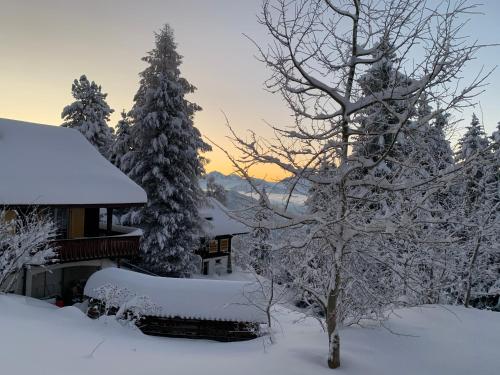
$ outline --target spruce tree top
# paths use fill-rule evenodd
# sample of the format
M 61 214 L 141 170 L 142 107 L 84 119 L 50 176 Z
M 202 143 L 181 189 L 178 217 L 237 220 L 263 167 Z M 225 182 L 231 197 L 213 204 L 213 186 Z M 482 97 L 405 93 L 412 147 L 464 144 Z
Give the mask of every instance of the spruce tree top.
M 170 101 L 166 101 L 165 105 L 170 103 L 165 109 L 167 110 L 178 110 L 175 106 L 181 100 L 186 107 L 188 115 L 193 115 L 195 111 L 201 110 L 201 107 L 193 103 L 186 101 L 183 96 L 195 91 L 196 87 L 192 85 L 184 78 L 181 75 L 179 67 L 182 62 L 182 56 L 178 54 L 176 50 L 177 46 L 174 40 L 173 31 L 169 25 L 165 25 L 158 33 L 155 33 L 155 48 L 147 53 L 149 54 L 141 59 L 149 65 L 141 74 L 140 87 L 134 99 L 135 103 L 134 108 L 132 112 L 140 111 L 142 106 L 146 106 L 154 103 L 147 103 L 146 98 L 148 94 L 147 90 L 160 87 L 169 89 L 176 94 L 174 97 L 169 96 Z M 137 116 L 137 112 L 132 115 Z
M 391 111 L 386 108 L 384 104 L 377 103 L 365 109 L 359 118 L 360 124 L 360 131 L 365 134 L 359 137 L 358 142 L 353 147 L 353 154 L 376 160 L 387 151 L 387 148 L 392 144 L 394 136 L 397 132 L 392 127 L 398 124 L 398 118 L 391 112 L 401 113 L 408 109 L 408 103 L 403 100 L 391 100 L 385 104 L 391 107 Z M 372 54 L 375 61 L 365 73 L 359 78 L 358 82 L 363 94 L 369 96 L 390 88 L 394 89 L 408 86 L 411 82 L 408 77 L 398 71 L 397 63 L 398 61 L 391 43 L 388 39 L 382 39 Z M 398 144 L 393 147 L 390 153 L 392 157 L 401 152 L 400 144 L 404 137 L 400 136 Z
M 130 138 L 131 130 L 131 121 L 124 109 L 121 113 L 121 118 L 118 122 L 116 126 L 116 131 L 114 143 L 111 147 L 110 160 L 113 164 L 119 168 L 121 168 L 121 159 L 127 152 L 131 150 L 131 142 Z
M 86 138 L 93 145 L 107 158 L 113 135 L 113 130 L 107 124 L 113 111 L 106 102 L 107 94 L 102 92 L 101 86 L 97 85 L 94 81 L 90 82 L 84 74 L 79 79 L 75 79 L 72 85 L 72 95 L 76 100 L 72 103 L 64 108 L 61 116 L 64 121 L 61 126 L 72 128 L 79 130 Z
M 467 131 L 458 143 L 459 147 L 457 154 L 457 160 L 465 160 L 469 158 L 488 147 L 489 143 L 484 131 L 475 113 L 473 113 L 471 122 L 469 127 L 467 127 Z

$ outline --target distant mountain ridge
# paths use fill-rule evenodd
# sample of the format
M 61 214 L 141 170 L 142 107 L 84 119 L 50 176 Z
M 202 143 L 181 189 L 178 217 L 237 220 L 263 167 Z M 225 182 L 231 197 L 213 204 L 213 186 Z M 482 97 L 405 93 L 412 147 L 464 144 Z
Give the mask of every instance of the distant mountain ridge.
M 215 182 L 223 187 L 227 191 L 228 199 L 227 205 L 229 209 L 239 209 L 245 206 L 255 204 L 258 196 L 247 181 L 243 178 L 235 174 L 224 175 L 223 173 L 216 171 L 212 171 L 200 180 L 200 187 L 206 191 L 207 179 L 212 176 Z M 290 179 L 286 179 L 276 182 L 267 181 L 263 179 L 254 178 L 253 181 L 259 189 L 264 188 L 269 198 L 274 205 L 283 205 L 289 193 L 290 185 L 289 186 Z M 307 194 L 307 187 L 303 184 L 299 184 L 294 188 L 294 193 L 288 207 L 294 211 L 302 211 Z
M 223 187 L 227 190 L 238 191 L 238 192 L 247 194 L 252 193 L 252 189 L 247 180 L 236 174 L 223 175 L 223 173 L 216 171 L 212 171 L 205 176 L 200 182 L 201 187 L 205 190 L 208 177 L 213 177 L 215 182 Z M 290 186 L 289 183 L 290 179 L 286 178 L 277 182 L 273 182 L 257 178 L 253 178 L 253 182 L 260 188 L 265 188 L 266 192 L 270 194 L 288 194 Z M 302 183 L 296 186 L 294 190 L 294 194 L 301 195 L 307 195 L 308 188 Z

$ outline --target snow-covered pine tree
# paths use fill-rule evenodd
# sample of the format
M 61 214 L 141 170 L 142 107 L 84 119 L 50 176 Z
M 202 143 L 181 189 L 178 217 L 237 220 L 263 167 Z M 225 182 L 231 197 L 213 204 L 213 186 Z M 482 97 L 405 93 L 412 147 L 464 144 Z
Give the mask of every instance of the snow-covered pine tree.
M 362 186 L 353 190 L 353 211 L 360 212 L 356 220 L 357 224 L 372 227 L 383 221 L 411 224 L 412 233 L 401 223 L 394 227 L 394 233 L 385 233 L 370 241 L 356 240 L 356 246 L 374 259 L 386 259 L 378 265 L 361 265 L 364 270 L 379 268 L 378 272 L 365 272 L 364 277 L 372 275 L 376 278 L 369 285 L 375 285 L 381 281 L 391 287 L 385 290 L 387 299 L 402 300 L 405 304 L 436 303 L 441 301 L 442 293 L 449 285 L 451 276 L 456 269 L 451 269 L 450 265 L 455 255 L 445 249 L 456 231 L 456 227 L 449 224 L 456 212 L 452 209 L 455 202 L 447 184 L 435 185 L 430 189 L 402 189 L 395 191 L 378 188 L 377 183 L 369 188 Z M 403 100 L 394 100 L 368 107 L 360 117 L 360 130 L 361 134 L 353 146 L 353 155 L 379 160 L 390 146 L 390 151 L 376 168 L 358 171 L 359 180 L 379 181 L 381 185 L 411 186 L 437 177 L 446 169 L 454 165 L 453 154 L 445 134 L 448 123 L 448 115 L 438 110 L 434 111 L 428 96 L 423 92 L 414 106 L 409 106 L 411 96 Z M 385 43 L 380 43 L 381 51 L 374 52 L 374 57 L 377 61 L 359 80 L 365 95 L 376 94 L 388 89 L 395 90 L 408 86 L 408 79 L 396 69 L 396 60 Z M 402 113 L 412 114 L 396 137 L 391 129 Z M 388 269 L 381 264 L 391 264 L 392 270 Z
M 451 243 L 457 240 L 457 224 L 457 213 L 456 209 L 458 203 L 452 185 L 444 183 L 427 185 L 426 189 L 416 188 L 405 191 L 401 203 L 402 212 L 410 218 L 413 226 L 412 238 L 406 238 L 406 242 L 411 242 L 409 249 L 405 253 L 406 258 L 404 264 L 413 266 L 411 277 L 407 280 L 413 297 L 410 302 L 416 304 L 450 302 L 449 287 L 457 272 L 456 261 L 458 253 Z M 417 103 L 415 122 L 420 126 L 410 128 L 408 135 L 411 140 L 411 146 L 408 150 L 409 154 L 405 159 L 405 163 L 416 167 L 404 169 L 403 178 L 418 185 L 418 181 L 424 181 L 438 177 L 446 170 L 450 170 L 454 165 L 453 153 L 446 136 L 449 125 L 448 121 L 449 115 L 437 109 L 435 113 L 430 103 L 428 96 L 424 94 Z
M 356 300 L 351 309 L 355 316 L 360 316 L 370 309 L 382 310 L 384 305 L 383 300 L 396 302 L 399 298 L 406 303 L 414 303 L 421 293 L 409 285 L 412 279 L 416 281 L 412 284 L 420 284 L 420 277 L 415 277 L 417 271 L 413 265 L 424 258 L 423 253 L 418 251 L 415 238 L 405 238 L 400 228 L 392 223 L 398 223 L 402 214 L 414 210 L 414 193 L 408 189 L 392 191 L 377 185 L 400 185 L 412 183 L 430 175 L 425 171 L 429 164 L 428 157 L 420 158 L 426 152 L 420 149 L 427 146 L 425 141 L 428 134 L 431 109 L 426 96 L 422 95 L 415 104 L 415 98 L 410 96 L 402 100 L 390 100 L 384 103 L 377 103 L 364 109 L 358 118 L 359 126 L 359 134 L 353 145 L 353 157 L 358 158 L 365 158 L 375 162 L 382 160 L 375 168 L 359 169 L 354 177 L 363 184 L 350 191 L 352 209 L 349 220 L 361 228 L 365 227 L 369 232 L 388 225 L 394 227 L 387 232 L 375 237 L 371 234 L 358 236 L 352 243 L 358 251 L 352 251 L 348 263 L 363 271 L 361 275 L 351 275 L 355 278 L 361 277 L 368 281 L 362 288 L 357 284 L 355 289 L 347 291 L 351 300 Z M 380 94 L 385 90 L 405 89 L 411 81 L 398 70 L 398 60 L 390 44 L 383 38 L 372 54 L 375 63 L 359 78 L 359 84 L 365 96 Z M 385 296 L 380 299 L 366 300 L 363 295 L 377 294 Z M 405 123 L 399 130 L 400 116 L 404 113 L 410 114 Z M 363 183 L 368 180 L 375 182 L 370 184 Z M 319 206 L 325 206 L 325 201 Z
M 465 205 L 466 215 L 472 214 L 477 207 L 473 206 L 481 204 L 480 200 L 486 198 L 481 194 L 484 190 L 485 177 L 488 173 L 488 169 L 491 167 L 490 163 L 491 159 L 485 151 L 489 146 L 489 142 L 477 116 L 473 113 L 471 122 L 466 132 L 458 142 L 458 150 L 455 157 L 459 161 L 468 161 L 464 172 L 463 196 L 465 200 Z
M 124 109 L 121 113 L 121 118 L 118 122 L 116 126 L 115 136 L 112 145 L 110 149 L 110 161 L 116 166 L 121 169 L 126 173 L 128 172 L 122 169 L 122 158 L 125 154 L 131 150 L 131 141 L 130 137 L 131 129 L 131 120 L 127 113 L 126 113 Z
M 491 138 L 493 154 L 492 157 L 492 175 L 489 188 L 492 198 L 491 206 L 495 208 L 495 222 L 496 228 L 500 228 L 500 209 L 499 205 L 500 199 L 500 123 L 498 123 L 496 129 L 493 133 Z M 491 268 L 491 278 L 496 280 L 490 288 L 488 292 L 500 288 L 500 247 L 497 245 L 495 250 L 491 256 L 491 264 L 495 266 Z M 500 231 L 496 230 L 492 235 L 491 240 L 496 244 L 500 243 Z
M 104 157 L 109 158 L 110 147 L 113 139 L 113 129 L 106 124 L 114 110 L 110 108 L 106 101 L 107 94 L 102 92 L 101 86 L 96 84 L 94 81 L 90 82 L 84 74 L 79 79 L 75 79 L 72 85 L 72 95 L 75 101 L 63 109 L 61 116 L 64 122 L 61 126 L 79 130 L 91 144 L 95 146 Z
M 467 307 L 470 303 L 474 293 L 481 292 L 487 292 L 497 279 L 499 271 L 498 261 L 499 257 L 498 245 L 498 228 L 500 224 L 500 216 L 498 176 L 498 165 L 495 159 L 495 153 L 491 152 L 492 147 L 477 116 L 473 114 L 471 123 L 463 137 L 458 142 L 459 147 L 456 156 L 464 165 L 459 185 L 460 196 L 463 202 L 462 217 L 464 228 L 462 235 L 463 255 L 462 262 L 463 276 L 459 300 Z
M 197 249 L 200 233 L 200 220 L 198 208 L 203 198 L 203 193 L 199 186 L 199 178 L 204 172 L 204 159 L 199 153 L 208 151 L 212 148 L 203 141 L 199 131 L 193 124 L 193 115 L 201 107 L 186 100 L 185 95 L 194 92 L 195 87 L 182 77 L 179 69 L 182 59 L 176 50 L 173 31 L 167 24 L 155 35 L 155 47 L 142 59 L 149 65 L 141 74 L 140 86 L 134 98 L 134 106 L 130 113 L 134 124 L 131 130 L 132 148 L 122 159 L 122 167 L 129 172 L 129 176 L 145 189 L 149 200 L 145 207 L 129 214 L 130 220 L 142 228 L 144 232 L 141 244 L 143 265 L 151 271 L 160 274 L 183 274 L 194 271 L 193 252 Z
M 270 243 L 271 239 L 271 230 L 268 228 L 272 213 L 267 207 L 267 194 L 264 188 L 259 198 L 259 204 L 255 213 L 254 218 L 255 224 L 251 232 L 249 241 L 250 249 L 249 253 L 250 257 L 250 264 L 256 273 L 267 277 L 272 272 L 271 261 L 271 251 L 272 247 Z
M 447 132 L 450 126 L 449 121 L 450 115 L 449 113 L 441 112 L 438 108 L 438 113 L 435 118 L 434 123 L 429 132 L 429 144 L 430 142 L 429 150 L 433 151 L 433 158 L 436 163 L 435 167 L 439 170 L 443 170 L 449 167 L 455 163 L 452 149 L 451 148 L 449 140 L 447 138 Z
M 385 152 L 389 152 L 389 157 L 397 159 L 397 154 L 401 154 L 405 136 L 406 126 L 399 135 L 394 128 L 398 123 L 398 116 L 408 109 L 408 100 L 391 100 L 384 103 L 377 103 L 366 108 L 357 120 L 361 124 L 357 130 L 358 138 L 353 147 L 353 152 L 357 155 L 374 160 L 381 158 Z M 395 90 L 406 87 L 410 84 L 410 80 L 396 69 L 397 63 L 397 58 L 391 45 L 384 37 L 372 52 L 374 62 L 366 72 L 359 79 L 359 85 L 364 95 L 370 95 L 388 90 Z M 390 160 L 384 160 L 376 170 L 370 173 L 385 174 L 390 168 L 391 164 Z

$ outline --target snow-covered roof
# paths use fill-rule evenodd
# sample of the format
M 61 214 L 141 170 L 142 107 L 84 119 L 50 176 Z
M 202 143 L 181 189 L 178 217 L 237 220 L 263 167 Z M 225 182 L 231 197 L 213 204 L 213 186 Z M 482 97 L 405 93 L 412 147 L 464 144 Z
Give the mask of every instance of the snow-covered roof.
M 99 298 L 102 288 L 116 287 L 119 291 L 113 299 L 114 307 L 118 308 L 137 298 L 145 297 L 151 306 L 143 315 L 162 317 L 177 317 L 188 319 L 266 323 L 266 314 L 257 305 L 263 303 L 262 294 L 257 284 L 249 282 L 215 280 L 201 279 L 183 279 L 152 276 L 117 268 L 106 268 L 91 275 L 86 284 L 84 291 L 85 295 L 92 298 Z
M 5 119 L 0 119 L 0 205 L 85 205 L 92 204 L 113 205 L 144 204 L 147 200 L 145 191 L 109 162 L 76 130 L 56 126 L 42 125 Z
M 249 228 L 240 222 L 232 218 L 226 213 L 227 209 L 219 202 L 216 199 L 209 197 L 206 205 L 199 210 L 200 217 L 205 218 L 203 228 L 206 234 L 210 236 L 234 235 L 236 234 L 249 233 Z

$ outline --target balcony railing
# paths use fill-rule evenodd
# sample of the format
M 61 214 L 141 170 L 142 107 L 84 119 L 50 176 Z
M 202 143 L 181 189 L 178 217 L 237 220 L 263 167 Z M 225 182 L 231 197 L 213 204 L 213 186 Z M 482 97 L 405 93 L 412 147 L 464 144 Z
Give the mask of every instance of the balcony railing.
M 140 236 L 126 235 L 128 236 L 117 236 L 99 237 L 57 240 L 53 242 L 57 248 L 57 260 L 62 263 L 69 262 L 108 258 L 132 258 L 138 256 L 139 252 L 139 244 Z

